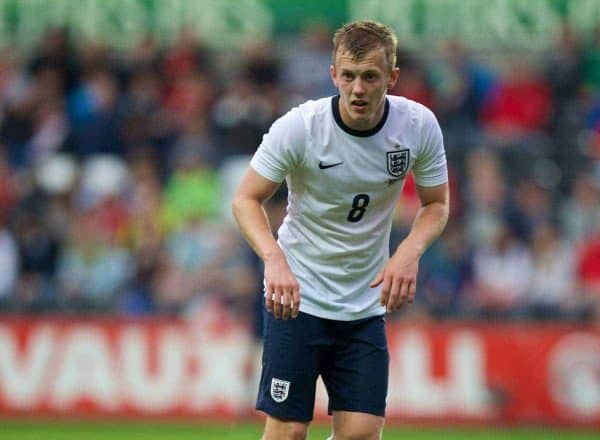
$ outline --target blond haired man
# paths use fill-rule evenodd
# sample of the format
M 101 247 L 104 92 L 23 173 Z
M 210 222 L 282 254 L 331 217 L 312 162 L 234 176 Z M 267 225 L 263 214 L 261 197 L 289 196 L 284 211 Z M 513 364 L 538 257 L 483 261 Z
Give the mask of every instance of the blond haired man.
M 234 199 L 233 212 L 245 237 L 264 262 L 265 310 L 263 367 L 257 405 L 267 416 L 263 440 L 305 439 L 313 414 L 316 379 L 321 375 L 329 396 L 329 411 L 333 416 L 333 440 L 381 438 L 384 423 L 389 361 L 383 315 L 396 311 L 414 299 L 419 259 L 431 242 L 440 235 L 447 221 L 449 206 L 446 162 L 441 131 L 432 112 L 416 102 L 386 94 L 400 76 L 395 66 L 396 38 L 388 27 L 372 21 L 356 21 L 336 30 L 330 75 L 340 95 L 305 103 L 291 110 L 272 125 L 255 154 Z M 422 206 L 408 235 L 390 257 L 388 249 L 392 215 L 408 171 L 413 172 Z M 275 242 L 262 206 L 284 180 L 288 186 L 287 213 Z

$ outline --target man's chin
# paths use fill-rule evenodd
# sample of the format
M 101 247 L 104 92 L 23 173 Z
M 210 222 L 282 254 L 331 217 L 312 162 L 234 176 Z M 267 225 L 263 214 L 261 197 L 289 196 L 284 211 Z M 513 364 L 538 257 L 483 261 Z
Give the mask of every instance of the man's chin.
M 352 112 L 351 115 L 351 119 L 354 121 L 358 122 L 362 122 L 362 123 L 370 121 L 372 115 L 368 113 L 362 113 Z

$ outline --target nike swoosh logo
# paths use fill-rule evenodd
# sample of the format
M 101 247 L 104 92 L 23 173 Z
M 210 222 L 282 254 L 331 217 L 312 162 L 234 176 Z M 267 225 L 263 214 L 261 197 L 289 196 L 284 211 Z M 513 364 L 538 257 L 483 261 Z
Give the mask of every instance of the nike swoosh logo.
M 343 161 L 341 162 L 336 163 L 332 164 L 324 164 L 321 160 L 319 163 L 319 168 L 322 169 L 326 169 L 337 166 L 343 164 Z

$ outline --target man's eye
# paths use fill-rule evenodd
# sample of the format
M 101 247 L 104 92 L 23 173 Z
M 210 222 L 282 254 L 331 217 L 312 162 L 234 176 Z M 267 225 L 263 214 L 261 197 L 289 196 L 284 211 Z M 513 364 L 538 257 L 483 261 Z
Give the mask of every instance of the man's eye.
M 352 79 L 353 77 L 353 75 L 347 72 L 343 72 L 345 73 L 342 73 L 342 77 L 345 79 Z

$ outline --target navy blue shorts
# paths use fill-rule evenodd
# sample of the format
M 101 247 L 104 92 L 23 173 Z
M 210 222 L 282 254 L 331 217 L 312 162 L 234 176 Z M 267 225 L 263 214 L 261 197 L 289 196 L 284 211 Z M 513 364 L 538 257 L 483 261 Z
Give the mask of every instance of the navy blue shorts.
M 265 310 L 263 331 L 264 345 L 261 377 L 256 408 L 272 416 L 285 420 L 307 422 L 313 419 L 316 384 L 317 377 L 321 375 L 329 396 L 329 415 L 334 411 L 352 411 L 384 416 L 387 395 L 389 358 L 385 330 L 385 320 L 382 315 L 354 321 L 337 321 L 320 318 L 301 312 L 296 319 L 278 320 Z

